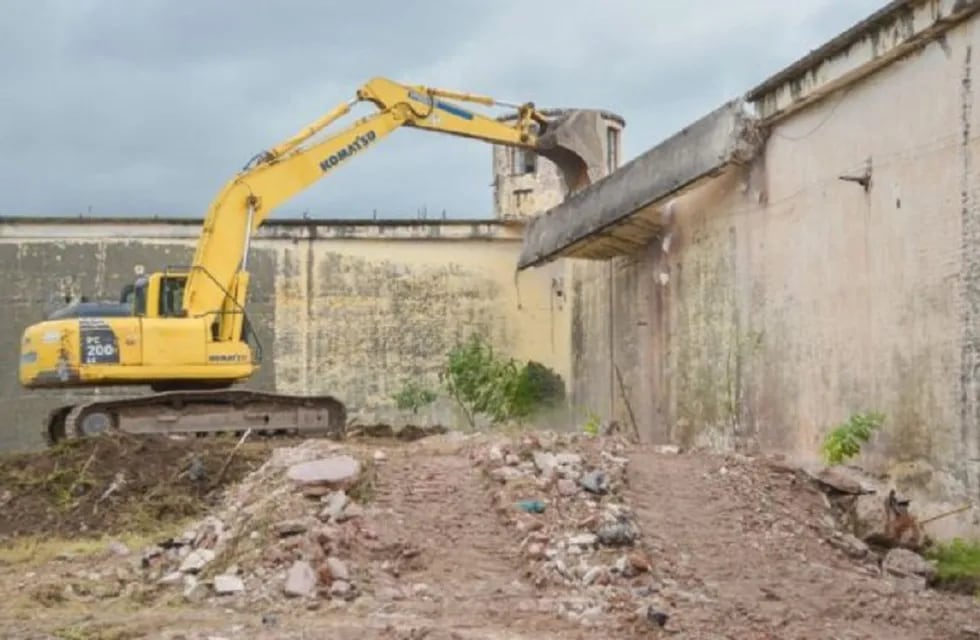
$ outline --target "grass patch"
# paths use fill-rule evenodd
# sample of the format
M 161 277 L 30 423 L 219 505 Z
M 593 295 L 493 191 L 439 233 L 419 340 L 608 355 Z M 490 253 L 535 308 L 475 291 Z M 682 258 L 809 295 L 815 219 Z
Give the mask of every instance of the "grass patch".
M 942 589 L 972 594 L 980 598 L 980 540 L 967 541 L 960 539 L 955 539 L 949 542 L 935 544 L 926 554 L 928 558 L 936 562 L 937 568 L 937 574 L 935 580 L 935 586 Z
M 373 459 L 370 459 L 362 462 L 362 470 L 356 482 L 347 492 L 348 496 L 357 503 L 364 504 L 371 502 L 374 498 L 376 493 L 377 473 L 377 467 Z
M 138 553 L 141 548 L 154 544 L 159 539 L 178 535 L 193 520 L 189 519 L 182 523 L 173 523 L 160 527 L 154 532 L 128 532 L 113 536 L 106 535 L 94 538 L 46 538 L 39 536 L 22 536 L 0 544 L 0 567 L 20 565 L 38 565 L 47 563 L 59 557 L 79 558 L 96 556 L 110 553 L 108 547 L 113 541 L 121 542 L 133 553 Z
M 142 637 L 142 634 L 124 628 L 114 627 L 106 625 L 98 625 L 89 627 L 82 625 L 72 625 L 74 626 L 63 627 L 54 631 L 53 636 L 60 640 L 129 640 Z

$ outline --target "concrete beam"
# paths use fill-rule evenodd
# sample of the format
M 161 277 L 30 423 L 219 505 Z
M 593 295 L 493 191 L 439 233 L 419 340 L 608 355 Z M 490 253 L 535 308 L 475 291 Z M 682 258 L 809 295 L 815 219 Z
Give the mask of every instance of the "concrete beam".
M 748 92 L 745 98 L 754 104 L 760 117 L 770 124 L 872 73 L 940 37 L 943 33 L 979 11 L 980 0 L 895 0 L 802 58 L 777 73 Z
M 573 195 L 559 205 L 533 218 L 526 229 L 518 270 L 536 266 L 561 257 L 583 257 L 603 259 L 628 253 L 652 238 L 659 230 L 638 215 L 647 208 L 690 189 L 719 173 L 729 164 L 744 162 L 754 157 L 761 141 L 755 122 L 746 112 L 742 100 L 727 103 L 628 163 L 615 172 Z

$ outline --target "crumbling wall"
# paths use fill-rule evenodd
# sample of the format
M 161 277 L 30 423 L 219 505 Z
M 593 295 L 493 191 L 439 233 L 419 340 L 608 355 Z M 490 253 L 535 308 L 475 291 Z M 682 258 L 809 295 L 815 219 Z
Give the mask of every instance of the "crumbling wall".
M 619 166 L 621 158 L 621 139 L 625 121 L 616 114 L 600 110 L 583 109 L 579 110 L 546 110 L 545 114 L 556 122 L 565 122 L 542 137 L 543 153 L 539 154 L 514 147 L 494 145 L 492 150 L 494 214 L 501 218 L 530 218 L 561 203 L 568 193 L 600 179 Z

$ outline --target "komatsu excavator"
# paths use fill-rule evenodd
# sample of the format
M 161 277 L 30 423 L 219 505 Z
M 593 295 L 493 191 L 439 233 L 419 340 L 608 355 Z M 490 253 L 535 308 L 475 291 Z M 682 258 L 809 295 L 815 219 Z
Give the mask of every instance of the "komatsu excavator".
M 261 349 L 246 315 L 249 246 L 254 233 L 280 204 L 380 142 L 384 137 L 403 126 L 534 150 L 558 164 L 570 191 L 587 183 L 595 149 L 575 149 L 570 141 L 583 138 L 560 130 L 570 122 L 568 115 L 549 120 L 530 103 L 518 105 L 499 102 L 488 97 L 404 84 L 376 77 L 359 88 L 355 98 L 340 105 L 292 137 L 253 158 L 220 190 L 207 212 L 192 264 L 139 276 L 121 292 L 118 302 L 82 302 L 68 305 L 23 331 L 18 378 L 26 389 L 62 389 L 121 386 L 149 386 L 153 393 L 135 396 L 109 396 L 58 407 L 49 414 L 42 430 L 49 442 L 115 429 L 135 433 L 187 433 L 239 432 L 250 428 L 262 432 L 285 432 L 343 437 L 346 429 L 346 407 L 334 396 L 299 396 L 231 388 L 254 375 L 261 363 Z M 313 138 L 364 100 L 378 108 L 340 132 L 317 142 Z M 461 107 L 453 101 L 517 108 L 512 118 L 491 118 Z

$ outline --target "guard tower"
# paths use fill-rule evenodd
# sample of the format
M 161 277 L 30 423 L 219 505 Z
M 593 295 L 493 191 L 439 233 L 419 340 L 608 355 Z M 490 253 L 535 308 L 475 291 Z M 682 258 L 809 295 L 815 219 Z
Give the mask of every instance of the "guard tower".
M 560 204 L 570 190 L 556 164 L 545 158 L 537 155 L 534 151 L 513 147 L 493 145 L 493 166 L 494 214 L 499 219 L 526 219 Z M 621 116 L 603 110 L 598 112 L 602 131 L 598 132 L 605 157 L 604 165 L 591 172 L 593 182 L 619 168 L 621 152 L 621 134 L 626 122 Z M 544 116 L 550 119 L 568 113 L 567 109 L 541 110 Z M 514 120 L 514 116 L 501 116 L 497 120 L 505 122 Z

